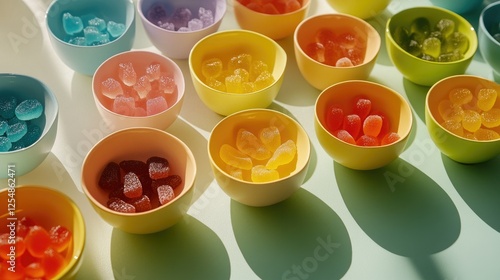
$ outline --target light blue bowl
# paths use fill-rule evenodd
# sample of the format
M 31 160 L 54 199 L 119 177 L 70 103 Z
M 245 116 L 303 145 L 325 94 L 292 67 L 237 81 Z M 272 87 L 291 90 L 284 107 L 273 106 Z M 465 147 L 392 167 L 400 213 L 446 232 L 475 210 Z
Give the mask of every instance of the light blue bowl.
M 430 0 L 430 1 L 433 5 L 447 9 L 459 14 L 464 14 L 468 13 L 481 6 L 483 0 Z
M 64 63 L 69 67 L 75 71 L 89 76 L 93 75 L 98 66 L 108 58 L 118 53 L 131 50 L 135 36 L 135 10 L 132 0 L 70 0 L 55 0 L 50 5 L 46 13 L 46 24 L 48 31 L 50 40 L 55 51 Z M 95 46 L 79 46 L 67 43 L 64 39 L 68 37 L 64 31 L 62 23 L 62 14 L 68 12 L 75 16 L 87 14 L 93 14 L 107 21 L 111 20 L 115 22 L 125 24 L 125 30 L 124 34 L 112 41 L 106 44 Z
M 482 56 L 485 61 L 490 65 L 493 70 L 494 78 L 496 82 L 500 82 L 500 44 L 493 36 L 489 31 L 494 24 L 498 25 L 500 20 L 500 1 L 490 4 L 483 9 L 480 15 L 479 22 L 478 33 L 479 49 Z
M 0 178 L 8 178 L 10 174 L 16 177 L 26 174 L 43 162 L 51 150 L 54 144 L 57 132 L 58 115 L 59 109 L 57 99 L 51 90 L 42 82 L 32 77 L 21 75 L 4 73 L 0 73 L 0 95 L 8 94 L 16 96 L 20 100 L 28 99 L 34 98 L 41 102 L 44 107 L 44 114 L 40 117 L 32 122 L 43 129 L 42 134 L 36 142 L 29 146 L 18 150 L 7 152 L 0 152 Z M 12 167 L 10 172 L 8 166 Z

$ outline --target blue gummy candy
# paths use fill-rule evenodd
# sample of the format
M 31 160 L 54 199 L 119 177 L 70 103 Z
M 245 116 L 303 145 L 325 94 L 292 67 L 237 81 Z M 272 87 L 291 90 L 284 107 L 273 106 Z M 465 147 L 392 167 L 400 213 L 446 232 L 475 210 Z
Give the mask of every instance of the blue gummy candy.
M 83 23 L 81 18 L 76 16 L 71 15 L 69 12 L 67 12 L 63 14 L 62 19 L 63 27 L 65 32 L 69 35 L 73 35 L 78 33 L 82 31 L 83 29 Z
M 8 125 L 7 121 L 2 121 L 4 120 L 0 121 L 0 135 L 3 135 L 7 130 L 9 125 Z
M 88 26 L 83 29 L 84 33 L 84 36 L 86 41 L 86 45 L 91 45 L 95 42 L 97 42 L 100 40 L 101 36 L 101 34 L 97 27 L 93 26 Z
M 9 151 L 12 146 L 12 144 L 8 137 L 2 136 L 0 136 L 0 152 L 4 152 Z
M 25 121 L 35 119 L 39 117 L 40 117 L 43 112 L 43 106 L 38 100 L 34 99 L 26 99 L 17 105 L 15 112 L 16 117 L 20 120 L 24 120 Z
M 121 23 L 117 23 L 113 21 L 108 21 L 107 26 L 107 30 L 110 35 L 114 38 L 116 38 L 120 36 L 124 33 L 125 29 L 125 25 Z
M 105 31 L 107 27 L 106 22 L 105 20 L 97 17 L 95 17 L 88 20 L 88 26 L 93 26 L 97 27 L 97 29 L 101 32 Z
M 27 147 L 31 145 L 37 141 L 41 136 L 42 135 L 42 131 L 40 127 L 34 124 L 29 124 L 27 128 L 28 130 L 24 137 L 17 142 L 21 142 L 24 147 Z
M 79 46 L 86 46 L 86 42 L 85 37 L 78 36 L 80 37 L 73 37 L 68 40 L 68 43 Z
M 0 96 L 0 116 L 6 119 L 9 119 L 15 116 L 15 109 L 17 105 L 17 98 L 14 96 Z
M 22 121 L 17 122 L 9 126 L 6 132 L 7 136 L 11 142 L 15 142 L 21 139 L 27 132 L 27 126 L 26 122 Z

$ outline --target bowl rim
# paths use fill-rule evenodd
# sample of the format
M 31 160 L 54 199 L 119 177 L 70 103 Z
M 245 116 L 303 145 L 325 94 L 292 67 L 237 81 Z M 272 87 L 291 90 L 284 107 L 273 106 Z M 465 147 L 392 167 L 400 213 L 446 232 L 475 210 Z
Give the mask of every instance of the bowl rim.
M 276 17 L 274 18 L 284 17 L 300 13 L 302 13 L 310 7 L 310 3 L 314 0 L 302 0 L 301 7 L 298 9 L 294 11 L 286 13 L 278 14 L 269 14 L 256 11 L 249 8 L 241 3 L 240 1 L 236 0 L 232 0 L 234 9 L 237 9 L 237 7 L 242 7 L 239 9 L 241 9 L 248 13 L 257 14 L 262 17 L 270 17 L 268 18 Z
M 77 267 L 82 259 L 85 250 L 86 240 L 86 229 L 85 220 L 82 211 L 72 198 L 63 192 L 59 190 L 45 185 L 33 184 L 23 184 L 15 186 L 16 192 L 21 189 L 27 191 L 31 189 L 36 189 L 40 190 L 45 191 L 54 195 L 61 196 L 69 205 L 74 211 L 73 216 L 73 220 L 77 227 L 81 229 L 81 238 L 76 242 L 73 238 L 71 243 L 81 243 L 81 247 L 73 247 L 73 256 L 69 262 L 65 266 L 58 274 L 56 278 L 64 276 L 70 272 Z M 7 192 L 7 188 L 0 190 L 0 192 Z
M 227 10 L 227 5 L 226 1 L 216 0 L 215 1 L 217 4 L 222 3 L 221 7 L 222 9 L 220 17 L 214 15 L 214 20 L 212 24 L 197 30 L 191 30 L 183 32 L 168 30 L 160 27 L 153 23 L 145 16 L 141 6 L 144 0 L 137 0 L 136 6 L 136 10 L 140 17 L 143 24 L 146 24 L 156 30 L 170 34 L 178 34 L 182 37 L 184 33 L 185 34 L 201 33 L 217 25 L 222 21 Z M 156 1 L 156 3 L 162 3 L 167 1 Z
M 43 82 L 39 79 L 32 76 L 22 74 L 12 73 L 0 73 L 0 77 L 6 77 L 8 76 L 31 80 L 36 83 L 40 85 L 44 90 L 49 99 L 53 101 L 53 105 L 55 110 L 54 117 L 49 120 L 46 120 L 45 127 L 44 127 L 40 136 L 35 142 L 28 146 L 17 150 L 11 151 L 0 152 L 0 156 L 1 155 L 13 154 L 22 152 L 34 146 L 43 139 L 45 135 L 50 131 L 53 126 L 57 126 L 58 119 L 59 113 L 59 103 L 57 97 L 51 89 Z M 44 114 L 45 112 L 45 105 L 44 107 Z
M 480 30 L 484 31 L 485 36 L 492 42 L 499 47 L 500 47 L 500 42 L 493 37 L 493 34 L 491 34 L 489 29 L 484 25 L 484 17 L 487 12 L 491 9 L 496 8 L 496 6 L 500 6 L 500 2 L 500 1 L 499 1 L 488 4 L 486 7 L 484 7 L 480 14 L 479 19 L 479 24 L 478 31 Z M 500 11 L 500 7 L 498 8 Z
M 408 101 L 398 92 L 391 88 L 383 84 L 371 81 L 365 80 L 347 80 L 332 85 L 328 87 L 321 91 L 317 98 L 315 102 L 314 109 L 314 114 L 315 120 L 325 132 L 337 141 L 346 145 L 362 149 L 378 149 L 390 147 L 395 145 L 407 140 L 412 131 L 412 127 L 414 126 L 414 120 L 412 112 L 412 108 Z M 361 146 L 354 144 L 348 143 L 339 139 L 332 134 L 325 126 L 320 120 L 318 113 L 319 105 L 319 101 L 326 93 L 328 91 L 335 87 L 343 85 L 344 84 L 365 84 L 377 87 L 384 89 L 389 92 L 393 95 L 400 100 L 404 107 L 408 108 L 409 116 L 409 127 L 404 135 L 400 135 L 399 139 L 391 143 L 383 145 L 373 146 Z
M 92 94 L 94 98 L 98 103 L 100 107 L 110 114 L 124 119 L 146 119 L 158 116 L 165 113 L 169 111 L 174 107 L 178 105 L 184 99 L 185 93 L 185 77 L 179 65 L 173 60 L 167 56 L 153 51 L 143 50 L 129 50 L 122 52 L 118 53 L 108 58 L 100 64 L 92 76 L 91 86 L 92 88 Z M 179 89 L 179 85 L 176 84 L 178 93 L 176 102 L 171 105 L 166 109 L 153 115 L 141 116 L 132 116 L 124 115 L 117 113 L 103 105 L 99 98 L 97 97 L 97 93 L 94 88 L 96 75 L 102 67 L 108 62 L 113 59 L 126 55 L 131 55 L 129 54 L 144 55 L 152 55 L 171 64 L 175 73 L 179 73 L 182 81 L 182 90 Z
M 453 133 L 444 128 L 436 119 L 434 115 L 432 110 L 430 109 L 429 102 L 431 94 L 435 89 L 437 87 L 443 83 L 453 80 L 467 78 L 475 79 L 479 81 L 484 81 L 488 83 L 494 83 L 492 81 L 480 76 L 469 74 L 463 74 L 459 75 L 455 75 L 444 78 L 435 83 L 433 86 L 431 86 L 427 92 L 425 100 L 425 109 L 432 120 L 438 127 L 447 133 L 462 140 L 466 142 L 475 143 L 489 143 L 500 142 L 500 138 L 491 140 L 476 140 L 467 138 Z
M 286 64 L 288 61 L 288 56 L 285 50 L 274 40 L 269 37 L 258 32 L 244 29 L 229 29 L 227 30 L 218 31 L 208 35 L 201 39 L 191 48 L 188 59 L 188 66 L 190 70 L 192 79 L 194 79 L 200 84 L 216 93 L 223 95 L 238 96 L 245 96 L 259 94 L 265 91 L 279 83 L 283 82 L 280 79 L 284 77 L 286 70 Z M 245 33 L 251 36 L 255 36 L 265 40 L 272 44 L 275 47 L 276 53 L 280 53 L 285 59 L 283 70 L 281 71 L 279 77 L 274 77 L 273 83 L 259 90 L 251 92 L 246 93 L 242 93 L 226 92 L 215 89 L 209 86 L 198 76 L 196 71 L 194 71 L 193 61 L 192 59 L 194 51 L 199 48 L 199 44 L 200 45 L 207 40 L 226 34 L 230 34 L 232 33 L 236 34 L 241 33 Z
M 478 46 L 478 39 L 476 31 L 473 25 L 469 21 L 459 14 L 447 9 L 436 6 L 418 6 L 401 10 L 392 15 L 387 21 L 385 26 L 385 30 L 384 32 L 391 45 L 395 46 L 395 48 L 409 57 L 413 58 L 417 61 L 434 65 L 449 65 L 458 64 L 469 61 L 473 58 L 477 50 Z M 402 48 L 394 39 L 391 32 L 390 27 L 394 20 L 394 17 L 403 13 L 408 13 L 415 10 L 435 10 L 439 11 L 445 15 L 449 15 L 456 18 L 470 30 L 474 36 L 467 36 L 469 41 L 469 45 L 466 53 L 470 52 L 468 57 L 464 55 L 461 59 L 454 61 L 447 62 L 431 61 L 425 60 L 418 57 L 412 55 Z M 472 51 L 470 51 L 472 47 Z
M 231 179 L 240 183 L 251 185 L 255 187 L 268 187 L 269 184 L 273 184 L 281 182 L 287 180 L 292 177 L 299 173 L 305 168 L 307 168 L 310 161 L 311 153 L 311 143 L 310 138 L 307 132 L 299 122 L 292 117 L 287 114 L 283 112 L 272 109 L 266 108 L 253 108 L 236 112 L 225 117 L 221 120 L 215 125 L 210 133 L 210 136 L 207 142 L 207 149 L 210 163 L 221 173 L 227 177 Z M 298 133 L 302 134 L 308 139 L 306 146 L 301 148 L 302 151 L 305 148 L 307 150 L 303 153 L 307 155 L 307 160 L 305 160 L 303 165 L 297 167 L 289 174 L 276 180 L 264 182 L 257 182 L 249 181 L 241 179 L 234 177 L 229 174 L 218 165 L 214 159 L 214 157 L 210 151 L 210 147 L 212 143 L 212 135 L 214 130 L 219 127 L 224 123 L 230 118 L 235 117 L 242 114 L 258 113 L 259 112 L 264 112 L 270 114 L 276 114 L 290 121 L 293 125 L 297 127 Z
M 195 157 L 191 150 L 186 143 L 176 136 L 164 130 L 150 127 L 132 127 L 128 128 L 124 128 L 111 133 L 100 140 L 91 148 L 85 157 L 82 164 L 82 172 L 86 163 L 88 165 L 88 159 L 95 148 L 110 138 L 117 137 L 121 134 L 133 132 L 134 133 L 139 133 L 142 131 L 146 131 L 168 137 L 177 142 L 185 149 L 187 157 L 193 164 L 193 181 L 188 184 L 184 182 L 185 191 L 183 191 L 172 200 L 165 204 L 151 209 L 147 211 L 132 213 L 124 213 L 113 210 L 104 205 L 96 199 L 91 193 L 84 182 L 83 175 L 81 173 L 81 184 L 83 192 L 90 201 L 102 211 L 106 213 L 123 217 L 137 217 L 144 216 L 157 211 L 161 210 L 170 206 L 194 189 L 194 184 L 196 180 L 197 166 Z M 184 177 L 182 181 L 186 181 Z
M 376 61 L 382 45 L 382 39 L 378 31 L 370 24 L 366 21 L 358 17 L 354 16 L 344 13 L 340 13 L 328 12 L 330 13 L 325 13 L 309 16 L 299 23 L 295 29 L 293 36 L 293 42 L 294 46 L 302 55 L 306 60 L 315 64 L 320 65 L 326 68 L 331 69 L 353 69 L 365 67 Z M 315 60 L 308 55 L 301 46 L 298 41 L 298 34 L 303 25 L 315 19 L 320 18 L 325 18 L 327 17 L 335 17 L 348 18 L 358 22 L 367 28 L 370 32 L 370 33 L 375 35 L 378 39 L 376 43 L 376 47 L 377 49 L 374 56 L 369 59 L 364 58 L 363 63 L 351 66 L 338 67 L 333 65 L 329 65 Z
M 60 43 L 64 45 L 73 47 L 78 48 L 86 49 L 97 48 L 107 46 L 119 41 L 121 41 L 124 36 L 131 28 L 135 28 L 135 17 L 134 3 L 130 0 L 125 0 L 124 3 L 126 3 L 128 9 L 132 8 L 132 14 L 131 12 L 132 17 L 129 25 L 125 23 L 125 29 L 123 33 L 115 39 L 104 44 L 96 45 L 84 46 L 72 44 L 63 40 L 56 35 L 52 30 L 48 22 L 49 14 L 53 6 L 64 0 L 52 0 L 47 8 L 45 12 L 44 22 L 48 31 L 49 35 Z M 72 0 L 75 1 L 77 0 Z

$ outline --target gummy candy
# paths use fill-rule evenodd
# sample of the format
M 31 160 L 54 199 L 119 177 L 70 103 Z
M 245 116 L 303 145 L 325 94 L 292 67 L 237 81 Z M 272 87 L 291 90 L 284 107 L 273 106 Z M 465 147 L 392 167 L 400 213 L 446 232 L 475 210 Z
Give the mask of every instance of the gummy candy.
M 438 31 L 439 30 L 440 31 L 443 37 L 447 37 L 453 33 L 455 29 L 455 22 L 449 19 L 440 19 L 436 25 Z
M 371 136 L 367 135 L 362 135 L 356 140 L 356 144 L 359 146 L 376 146 L 380 145 L 378 138 L 376 137 Z
M 481 128 L 474 132 L 474 136 L 477 140 L 481 140 L 485 141 L 492 140 L 500 139 L 500 135 L 496 131 L 489 129 Z
M 42 133 L 42 129 L 38 126 L 36 124 L 30 123 L 27 126 L 27 133 L 16 143 L 18 144 L 24 146 L 22 147 L 27 147 L 33 144 L 41 137 Z
M 419 17 L 412 21 L 411 25 L 410 26 L 410 35 L 411 33 L 415 33 L 422 34 L 423 36 L 427 36 L 431 31 L 431 25 L 428 19 L 424 17 Z
M 492 109 L 496 101 L 497 97 L 497 93 L 495 89 L 480 89 L 477 94 L 477 107 L 482 110 L 485 111 Z
M 138 160 L 122 160 L 124 161 L 120 161 L 119 165 L 121 169 L 127 173 L 130 172 L 134 173 L 139 176 L 144 176 L 148 174 L 148 167 L 146 163 L 142 161 Z
M 242 93 L 243 91 L 243 81 L 241 76 L 237 75 L 230 75 L 225 78 L 225 85 L 227 92 L 236 93 Z
M 259 90 L 265 88 L 269 86 L 275 81 L 273 76 L 272 75 L 269 71 L 264 71 L 260 73 L 260 75 L 256 78 L 255 82 L 255 86 L 256 90 Z
M 153 23 L 157 25 L 158 25 L 166 21 L 168 17 L 167 12 L 165 8 L 162 3 L 158 2 L 155 2 L 147 12 L 146 14 L 146 18 Z
M 422 45 L 422 52 L 427 55 L 435 59 L 438 58 L 441 53 L 441 41 L 438 39 L 434 37 L 430 37 L 425 39 Z
M 458 106 L 454 104 L 448 99 L 443 99 L 438 105 L 438 111 L 443 120 L 455 120 L 453 121 L 458 122 L 462 121 L 464 115 L 464 111 L 461 106 Z
M 462 105 L 467 103 L 471 101 L 473 97 L 472 93 L 469 89 L 465 88 L 457 88 L 452 90 L 451 90 L 449 94 L 449 99 L 453 104 L 458 105 Z
M 230 145 L 226 144 L 223 144 L 220 149 L 219 154 L 220 157 L 224 163 L 233 167 L 245 170 L 249 170 L 253 167 L 252 159 L 244 153 L 235 148 Z
M 465 110 L 464 112 L 464 116 L 462 120 L 462 127 L 468 131 L 470 132 L 474 132 L 480 128 L 481 126 L 481 116 L 478 112 L 470 110 Z
M 136 211 L 135 207 L 132 205 L 118 198 L 110 198 L 107 204 L 108 208 L 115 211 L 125 213 L 135 213 Z
M 56 251 L 60 253 L 64 251 L 69 246 L 72 239 L 72 232 L 67 228 L 61 225 L 57 225 L 50 228 L 49 233 L 50 239 L 51 241 L 50 246 L 54 248 Z
M 146 164 L 148 165 L 148 169 L 149 177 L 154 180 L 168 177 L 170 169 L 168 160 L 162 157 L 155 156 L 147 159 Z
M 335 65 L 337 67 L 350 67 L 354 65 L 350 59 L 346 57 L 341 57 L 343 58 L 338 59 Z
M 104 19 L 96 17 L 95 17 L 88 20 L 87 23 L 89 26 L 93 26 L 95 27 L 101 32 L 105 31 L 107 27 L 106 21 Z
M 317 61 L 323 63 L 325 62 L 325 47 L 322 43 L 316 42 L 314 42 L 307 45 L 304 51 L 308 56 Z
M 206 79 L 210 78 L 214 78 L 218 77 L 221 73 L 223 68 L 223 62 L 218 58 L 211 58 L 202 62 L 202 74 Z
M 159 90 L 164 93 L 167 94 L 173 94 L 177 88 L 177 86 L 175 80 L 173 76 L 165 73 L 161 73 L 159 79 Z
M 279 174 L 277 170 L 273 169 L 269 169 L 267 168 L 263 165 L 257 165 L 251 168 L 251 180 L 254 182 L 265 182 L 274 181 L 279 179 Z
M 9 255 L 11 250 L 11 246 L 12 238 L 9 233 L 4 233 L 0 235 L 0 262 L 3 258 L 3 260 L 8 260 L 10 259 Z M 15 239 L 14 237 L 16 247 L 15 250 L 15 257 L 18 257 L 22 255 L 25 251 L 26 247 L 23 238 L 19 236 L 15 236 Z
M 467 50 L 469 46 L 469 41 L 467 37 L 462 33 L 458 32 L 453 32 L 450 36 L 446 37 L 442 45 L 444 52 L 451 53 L 455 53 L 455 50 L 458 57 L 458 59 L 462 58 L 462 54 L 464 54 Z
M 356 97 L 354 100 L 353 113 L 359 116 L 360 119 L 363 120 L 368 116 L 371 110 L 372 105 L 370 99 L 363 97 Z
M 119 68 L 118 75 L 121 81 L 127 86 L 132 86 L 136 83 L 137 79 L 137 75 L 133 66 L 131 62 L 124 62 L 126 63 L 121 63 L 119 64 Z
M 8 137 L 11 142 L 15 142 L 19 140 L 24 136 L 26 135 L 27 131 L 28 131 L 26 122 L 22 121 L 19 121 L 15 123 L 10 125 L 9 126 L 6 132 L 6 136 Z
M 279 129 L 275 126 L 270 126 L 262 129 L 259 134 L 259 138 L 263 144 L 269 151 L 273 152 L 280 146 L 282 141 L 281 139 L 281 135 Z
M 66 33 L 70 35 L 72 35 L 81 32 L 83 29 L 83 23 L 80 17 L 74 16 L 70 13 L 66 12 L 67 13 L 63 13 L 62 18 L 63 28 Z
M 140 197 L 142 194 L 142 185 L 136 173 L 131 172 L 127 172 L 129 173 L 126 173 L 123 180 L 124 180 L 124 195 L 129 198 L 133 198 Z
M 101 83 L 101 93 L 107 97 L 113 99 L 117 97 L 119 95 L 123 95 L 123 90 L 120 83 L 116 80 L 112 78 L 107 79 Z
M 343 141 L 350 144 L 356 144 L 356 142 L 352 136 L 349 132 L 343 129 L 337 130 L 339 131 L 334 132 L 334 136 Z
M 86 45 L 92 45 L 92 44 L 101 40 L 101 34 L 102 34 L 98 29 L 97 27 L 93 26 L 88 26 L 83 29 L 83 31 Z
M 113 100 L 112 111 L 119 114 L 124 115 L 130 116 L 134 115 L 135 109 L 135 101 L 133 97 L 126 97 L 122 95 L 119 95 Z
M 66 262 L 63 256 L 55 250 L 53 248 L 49 247 L 46 251 L 44 251 L 41 261 L 41 265 L 43 268 L 45 273 L 44 277 L 48 279 L 52 279 L 59 273 L 63 270 L 66 263 Z
M 143 195 L 137 198 L 129 199 L 128 198 L 127 203 L 131 205 L 135 208 L 135 212 L 142 212 L 147 211 L 152 209 L 151 201 L 147 195 Z
M 294 141 L 292 140 L 287 140 L 277 148 L 274 152 L 272 156 L 268 161 L 265 166 L 268 169 L 275 169 L 282 165 L 288 164 L 289 163 L 294 159 L 297 152 L 297 148 Z
M 237 133 L 236 142 L 236 146 L 238 150 L 257 160 L 263 160 L 271 158 L 271 153 L 261 141 L 253 133 L 249 131 L 244 129 L 240 129 Z
M 385 134 L 385 135 L 382 139 L 380 144 L 383 145 L 391 144 L 391 143 L 395 142 L 400 139 L 400 137 L 398 133 L 394 132 L 392 132 Z
M 122 23 L 117 23 L 113 21 L 108 21 L 107 26 L 107 30 L 110 36 L 111 36 L 114 38 L 116 38 L 122 35 L 124 32 L 126 28 L 124 24 Z
M 5 119 L 10 119 L 14 117 L 15 115 L 15 109 L 18 103 L 17 98 L 13 96 L 8 95 L 6 96 L 0 96 L 0 116 L 4 118 Z
M 342 129 L 347 131 L 354 139 L 357 139 L 362 127 L 362 122 L 360 116 L 356 114 L 349 114 L 344 117 L 344 119 Z
M 46 229 L 38 225 L 33 225 L 29 230 L 29 231 L 25 237 L 26 250 L 33 256 L 36 258 L 40 258 L 43 257 L 44 253 L 51 245 L 51 241 L 50 236 Z
M 334 131 L 338 129 L 342 126 L 342 123 L 344 118 L 344 114 L 342 109 L 335 105 L 331 105 L 326 112 L 325 120 L 326 122 L 327 129 L 330 131 Z
M 481 121 L 483 126 L 487 128 L 494 128 L 500 126 L 500 108 L 492 108 L 492 109 L 481 113 Z
M 161 65 L 159 64 L 151 64 L 147 67 L 146 68 L 146 75 L 150 83 L 151 82 L 152 82 L 159 79 L 161 74 Z
M 453 120 L 447 120 L 442 123 L 442 124 L 445 129 L 459 136 L 463 136 L 464 135 L 464 131 L 461 123 Z
M 213 24 L 214 22 L 214 16 L 212 10 L 208 9 L 203 8 L 205 7 L 200 7 L 198 12 L 198 16 L 202 23 L 203 27 L 204 28 L 209 26 Z
M 7 130 L 9 125 L 8 124 L 6 121 L 0 120 L 0 135 L 3 135 Z
M 24 120 L 25 121 L 35 119 L 39 117 L 40 117 L 43 112 L 43 105 L 36 99 L 27 99 L 19 103 L 15 109 L 15 113 L 16 117 L 20 120 Z
M 109 162 L 103 170 L 100 175 L 98 183 L 99 187 L 100 187 L 107 190 L 111 190 L 119 188 L 121 183 L 120 172 L 120 167 L 117 163 L 113 162 Z
M 201 30 L 203 27 L 203 22 L 198 18 L 194 18 L 190 20 L 189 20 L 187 24 L 188 25 L 187 28 L 191 31 Z
M 382 117 L 381 117 L 377 115 L 370 115 L 365 118 L 362 128 L 364 134 L 368 136 L 374 137 L 378 136 L 381 130 L 383 122 Z
M 2 136 L 0 136 L 0 152 L 5 152 L 10 150 L 12 146 L 12 142 L 10 141 L 8 137 Z
M 237 55 L 232 57 L 231 57 L 228 63 L 228 69 L 229 71 L 233 71 L 239 68 L 246 69 L 244 70 L 250 71 L 252 60 L 252 55 L 251 55 L 247 53 L 241 53 Z
M 160 204 L 162 205 L 166 204 L 175 198 L 175 194 L 172 187 L 168 185 L 162 185 L 157 188 L 157 191 Z
M 145 98 L 147 95 L 151 90 L 151 84 L 148 76 L 144 75 L 144 76 L 139 77 L 136 82 L 133 86 L 133 88 L 138 94 L 141 99 Z

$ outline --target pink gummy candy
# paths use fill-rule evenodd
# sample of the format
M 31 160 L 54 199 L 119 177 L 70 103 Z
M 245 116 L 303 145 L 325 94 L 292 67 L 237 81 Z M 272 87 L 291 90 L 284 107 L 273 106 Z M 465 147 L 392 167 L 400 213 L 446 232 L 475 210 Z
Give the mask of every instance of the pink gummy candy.
M 113 102 L 112 111 L 118 114 L 130 116 L 134 115 L 135 109 L 135 101 L 133 97 L 128 97 L 121 95 L 120 95 L 115 98 Z
M 155 98 L 147 100 L 146 105 L 146 111 L 147 115 L 154 115 L 164 111 L 168 108 L 168 105 L 166 99 L 162 96 L 160 96 Z
M 154 180 L 168 177 L 170 169 L 168 160 L 162 157 L 155 156 L 149 158 L 146 163 L 148 164 L 149 177 Z
M 136 82 L 133 86 L 134 89 L 137 93 L 141 99 L 145 98 L 147 95 L 151 90 L 151 84 L 149 80 L 148 76 L 140 76 L 142 77 L 138 78 Z

